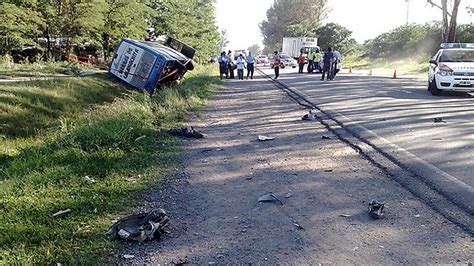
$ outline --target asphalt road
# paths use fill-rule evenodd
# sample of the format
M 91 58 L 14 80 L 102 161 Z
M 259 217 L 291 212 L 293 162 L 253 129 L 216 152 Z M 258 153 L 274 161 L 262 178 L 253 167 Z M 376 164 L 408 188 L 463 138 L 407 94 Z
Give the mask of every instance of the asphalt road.
M 422 159 L 470 186 L 474 186 L 473 170 L 474 154 L 474 97 L 461 93 L 447 93 L 442 96 L 433 96 L 428 92 L 426 79 L 416 78 L 397 78 L 370 76 L 358 74 L 341 74 L 333 81 L 320 81 L 320 74 L 298 74 L 296 69 L 282 69 L 279 80 L 297 89 L 308 97 L 312 102 L 325 109 L 337 112 L 347 117 L 353 122 L 366 128 L 392 143 Z M 273 73 L 272 69 L 262 67 L 263 71 L 268 74 Z M 433 118 L 442 118 L 443 122 L 435 123 Z

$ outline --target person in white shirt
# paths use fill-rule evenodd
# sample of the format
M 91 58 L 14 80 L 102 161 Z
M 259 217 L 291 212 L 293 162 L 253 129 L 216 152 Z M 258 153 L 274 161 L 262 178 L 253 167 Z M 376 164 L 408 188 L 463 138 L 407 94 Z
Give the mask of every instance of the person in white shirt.
M 237 67 L 238 79 L 243 80 L 244 70 L 245 65 L 245 61 L 243 56 L 241 53 L 237 59 L 236 63 Z
M 247 70 L 247 80 L 249 77 L 250 74 L 250 78 L 253 79 L 254 69 L 254 63 L 255 59 L 251 53 L 250 51 L 247 57 L 246 56 Z

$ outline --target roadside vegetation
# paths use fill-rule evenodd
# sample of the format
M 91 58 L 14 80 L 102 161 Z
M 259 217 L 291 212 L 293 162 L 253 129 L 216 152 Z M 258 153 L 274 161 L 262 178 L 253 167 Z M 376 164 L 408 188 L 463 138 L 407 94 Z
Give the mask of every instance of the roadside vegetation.
M 429 23 L 425 24 L 414 24 L 404 25 L 388 32 L 382 34 L 373 39 L 367 41 L 345 57 L 343 63 L 346 68 L 350 66 L 356 69 L 373 69 L 379 71 L 392 71 L 396 69 L 398 73 L 407 74 L 426 73 L 429 66 L 429 58 L 433 56 L 439 48 L 441 42 L 442 30 L 440 23 Z M 474 25 L 459 25 L 457 29 L 457 39 L 461 42 L 474 42 Z
M 187 113 L 198 108 L 218 89 L 220 82 L 209 67 L 201 66 L 188 74 L 179 85 L 159 91 L 152 97 L 136 91 L 132 91 L 103 74 L 83 78 L 77 77 L 60 78 L 31 82 L 0 83 L 0 119 L 2 123 L 0 153 L 0 264 L 54 264 L 58 263 L 87 264 L 107 263 L 109 253 L 117 243 L 108 241 L 103 234 L 113 221 L 130 212 L 138 205 L 142 192 L 159 189 L 161 180 L 172 174 L 180 156 L 179 141 L 165 132 L 169 127 L 178 126 L 185 122 Z M 68 209 L 69 213 L 53 217 L 53 213 Z

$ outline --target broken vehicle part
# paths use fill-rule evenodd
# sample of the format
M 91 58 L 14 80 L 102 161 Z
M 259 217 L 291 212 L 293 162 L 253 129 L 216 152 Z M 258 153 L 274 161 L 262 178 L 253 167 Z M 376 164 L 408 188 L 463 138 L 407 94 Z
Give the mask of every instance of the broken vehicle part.
M 368 207 L 369 215 L 372 219 L 378 219 L 382 217 L 383 215 L 383 211 L 385 202 L 379 202 L 376 200 L 371 200 L 369 203 Z
M 279 204 L 283 205 L 283 202 L 279 199 L 272 193 L 268 193 L 268 194 L 261 196 L 258 200 L 258 202 L 268 202 L 281 203 Z
M 117 47 L 112 58 L 109 69 L 110 73 L 122 81 L 142 91 L 146 91 L 151 95 L 158 87 L 180 80 L 188 70 L 193 70 L 192 59 L 196 49 L 168 36 L 163 43 L 133 40 L 126 38 L 121 41 Z
M 204 135 L 201 133 L 197 131 L 192 127 L 187 127 L 183 128 L 174 128 L 169 130 L 169 132 L 171 135 L 184 137 L 193 138 L 204 138 Z
M 270 137 L 262 135 L 258 135 L 258 140 L 261 141 L 267 141 L 276 139 L 274 137 Z
M 119 239 L 132 240 L 136 240 L 142 242 L 146 240 L 151 240 L 155 238 L 159 238 L 164 232 L 164 228 L 167 224 L 169 220 L 165 211 L 165 210 L 158 208 L 147 212 L 131 215 L 123 218 L 118 221 L 111 226 L 107 232 L 107 234 L 111 240 Z
M 314 114 L 311 113 L 303 115 L 301 119 L 307 121 L 313 121 L 317 120 L 317 116 Z

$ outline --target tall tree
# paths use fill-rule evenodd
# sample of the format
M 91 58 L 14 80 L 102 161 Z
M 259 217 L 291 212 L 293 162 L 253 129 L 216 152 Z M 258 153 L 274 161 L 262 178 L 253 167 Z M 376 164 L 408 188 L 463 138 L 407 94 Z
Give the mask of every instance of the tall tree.
M 260 45 L 258 44 L 254 44 L 252 45 L 246 49 L 253 54 L 255 56 L 259 55 L 261 52 L 262 51 Z
M 442 4 L 439 4 L 433 0 L 428 0 L 426 1 L 434 7 L 439 8 L 442 12 L 442 21 L 443 25 L 442 38 L 443 42 L 456 42 L 456 37 L 457 17 L 458 11 L 461 0 L 452 0 L 452 11 L 450 14 L 448 11 L 448 0 L 440 0 Z M 448 16 L 451 18 L 448 20 Z
M 228 45 L 229 41 L 228 39 L 227 32 L 224 28 L 223 30 L 221 30 L 220 34 L 219 47 L 219 51 L 224 51 L 224 48 Z
M 114 44 L 116 44 L 120 39 L 125 37 L 139 39 L 143 39 L 147 34 L 146 29 L 148 26 L 147 19 L 156 14 L 155 10 L 148 6 L 144 0 L 106 0 L 106 7 L 104 13 L 104 26 L 101 30 L 101 40 L 105 58 L 107 61 L 108 54 L 112 49 Z
M 318 28 L 316 32 L 318 36 L 318 43 L 323 49 L 330 46 L 336 49 L 343 54 L 348 54 L 354 51 L 357 47 L 357 43 L 352 36 L 352 31 L 338 24 L 334 23 L 329 23 L 319 28 Z
M 317 29 L 323 19 L 326 18 L 328 11 L 327 0 L 294 0 L 290 1 L 286 0 L 275 0 L 272 6 L 267 12 L 267 19 L 260 23 L 260 29 L 264 38 L 263 42 L 265 46 L 264 51 L 268 53 L 276 50 L 280 50 L 282 46 L 282 41 L 283 37 L 298 37 L 303 36 L 314 37 Z
M 151 23 L 158 34 L 170 35 L 179 39 L 192 46 L 197 50 L 195 59 L 199 62 L 207 62 L 209 56 L 219 53 L 219 45 L 220 37 L 218 29 L 215 22 L 215 0 L 153 0 L 151 6 L 157 11 L 157 15 L 151 19 Z
M 39 13 L 31 9 L 35 3 L 24 1 L 26 5 L 20 5 L 9 3 L 7 1 L 0 3 L 0 55 L 8 54 L 15 50 L 21 50 L 23 46 L 27 45 L 36 46 L 36 38 L 42 34 L 39 28 L 43 23 Z

